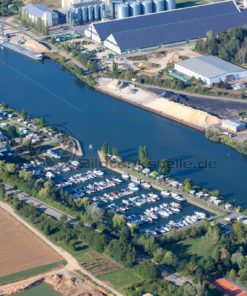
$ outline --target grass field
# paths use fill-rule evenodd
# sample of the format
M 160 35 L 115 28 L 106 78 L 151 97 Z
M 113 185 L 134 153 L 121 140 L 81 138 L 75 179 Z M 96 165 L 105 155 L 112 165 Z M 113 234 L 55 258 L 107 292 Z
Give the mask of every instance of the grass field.
M 59 8 L 63 6 L 62 5 L 61 0 L 51 0 L 53 1 L 49 0 L 23 0 L 24 5 L 32 3 L 35 4 L 41 4 L 51 9 Z
M 6 212 L 2 210 L 0 210 L 0 256 L 0 277 L 8 276 L 11 278 L 12 274 L 22 273 L 35 268 L 41 268 L 48 265 L 61 261 L 61 257 L 45 243 Z
M 123 289 L 127 287 L 132 284 L 142 280 L 139 276 L 137 276 L 133 271 L 124 269 L 122 270 L 116 271 L 111 273 L 100 276 L 97 278 L 108 283 L 112 285 L 116 290 L 123 291 Z
M 212 256 L 213 250 L 214 252 L 214 247 L 211 243 L 207 241 L 202 237 L 203 238 L 185 240 L 170 246 L 169 249 L 170 249 L 181 258 L 188 258 L 192 255 L 196 255 L 200 257 L 207 257 Z
M 64 261 L 59 261 L 61 262 L 57 262 L 42 266 L 26 270 L 1 277 L 0 278 L 0 285 L 2 285 L 12 282 L 20 280 L 46 272 L 58 266 L 67 263 Z

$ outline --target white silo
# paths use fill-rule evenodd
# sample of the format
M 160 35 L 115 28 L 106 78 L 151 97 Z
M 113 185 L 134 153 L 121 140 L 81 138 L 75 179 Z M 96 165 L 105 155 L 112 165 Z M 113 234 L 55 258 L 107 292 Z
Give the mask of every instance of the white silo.
M 82 20 L 84 24 L 88 22 L 87 11 L 87 6 L 86 8 L 85 6 L 81 8 Z
M 92 7 L 91 5 L 87 7 L 88 19 L 89 22 L 92 22 L 93 20 L 93 5 Z
M 129 14 L 130 16 L 134 16 L 141 15 L 141 3 L 139 2 L 132 2 L 131 4 L 130 2 L 129 9 Z
M 176 8 L 176 0 L 166 0 L 166 10 L 171 10 Z
M 148 14 L 153 12 L 153 5 L 152 1 L 148 0 L 146 0 L 141 3 L 142 7 L 142 14 Z
M 96 4 L 94 5 L 93 6 L 93 16 L 94 20 L 99 20 L 99 6 L 100 5 Z
M 105 15 L 104 14 L 105 8 L 105 4 L 103 3 L 102 2 L 99 6 L 99 15 L 100 19 L 103 19 Z
M 117 7 L 117 18 L 120 19 L 124 18 L 129 17 L 129 5 L 127 4 L 118 4 Z
M 165 10 L 165 5 L 164 0 L 153 0 L 153 12 L 160 12 Z

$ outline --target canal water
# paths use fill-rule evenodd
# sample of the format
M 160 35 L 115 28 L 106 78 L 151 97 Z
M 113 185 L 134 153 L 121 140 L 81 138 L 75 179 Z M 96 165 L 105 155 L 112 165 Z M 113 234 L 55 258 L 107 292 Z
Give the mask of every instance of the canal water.
M 20 294 L 16 294 L 15 296 L 58 296 L 61 294 L 57 292 L 49 285 L 43 283 L 39 285 Z
M 20 111 L 25 108 L 31 116 L 37 117 L 44 116 L 49 123 L 62 125 L 69 129 L 75 137 L 79 139 L 83 146 L 85 157 L 92 160 L 97 158 L 96 152 L 106 139 L 112 146 L 117 147 L 122 157 L 127 160 L 136 160 L 138 156 L 138 147 L 145 144 L 148 148 L 150 159 L 156 161 L 163 158 L 167 158 L 176 164 L 171 172 L 172 176 L 182 181 L 186 178 L 191 178 L 195 184 L 211 189 L 219 189 L 227 200 L 235 199 L 239 205 L 247 206 L 246 199 L 246 193 L 247 159 L 229 147 L 222 144 L 216 144 L 206 140 L 204 134 L 179 124 L 150 113 L 146 111 L 117 100 L 93 90 L 73 76 L 59 65 L 47 59 L 42 65 L 27 58 L 7 50 L 0 52 L 0 100 Z M 93 145 L 93 150 L 88 150 L 89 144 Z

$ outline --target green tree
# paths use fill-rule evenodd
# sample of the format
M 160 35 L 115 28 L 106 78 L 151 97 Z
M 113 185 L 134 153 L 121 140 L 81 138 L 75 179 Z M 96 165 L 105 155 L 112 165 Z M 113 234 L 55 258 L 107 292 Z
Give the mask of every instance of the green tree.
M 154 263 L 149 260 L 145 260 L 140 264 L 136 267 L 136 268 L 138 272 L 143 278 L 144 280 L 153 281 L 157 280 L 158 275 L 158 271 L 156 265 Z
M 0 183 L 0 198 L 3 198 L 5 194 L 5 187 L 3 183 Z
M 94 222 L 102 222 L 103 216 L 103 210 L 99 208 L 95 205 L 89 205 L 86 209 L 86 213 L 89 219 L 90 219 Z
M 169 175 L 171 169 L 169 161 L 167 159 L 163 159 L 159 161 L 159 166 L 158 170 L 160 174 L 167 175 L 165 176 Z
M 118 151 L 116 147 L 112 147 L 112 155 L 117 156 L 119 156 Z
M 184 184 L 184 188 L 186 192 L 187 190 L 187 192 L 192 190 L 193 188 L 193 183 L 191 179 L 185 179 Z
M 11 126 L 8 126 L 6 130 L 9 136 L 9 137 L 14 138 L 18 136 L 18 133 L 16 127 L 13 125 L 9 125 Z
M 126 225 L 126 217 L 124 215 L 116 214 L 113 217 L 112 222 L 113 220 L 113 226 L 116 228 L 121 228 L 122 226 Z
M 149 165 L 149 160 L 147 148 L 146 146 L 140 146 L 139 149 L 139 163 L 144 167 L 148 167 Z
M 177 258 L 174 254 L 173 252 L 169 251 L 167 251 L 164 256 L 163 261 L 164 264 L 169 266 L 176 267 L 178 263 L 178 259 Z
M 22 112 L 22 116 L 23 120 L 27 120 L 28 117 L 26 109 L 23 109 Z
M 109 145 L 107 141 L 106 141 L 103 143 L 102 150 L 105 156 L 106 155 L 110 154 L 110 149 Z

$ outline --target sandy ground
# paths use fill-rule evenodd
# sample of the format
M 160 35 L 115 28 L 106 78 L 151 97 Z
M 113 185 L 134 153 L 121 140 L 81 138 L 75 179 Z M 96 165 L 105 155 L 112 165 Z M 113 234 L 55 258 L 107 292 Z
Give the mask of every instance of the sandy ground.
M 22 225 L 7 213 L 0 208 L 0 242 L 1 240 L 0 249 L 0 276 L 2 276 L 18 272 L 25 270 L 59 261 L 61 260 L 61 257 L 48 246 L 44 242 L 34 235 Z
M 126 58 L 130 56 L 138 56 L 147 55 L 148 59 L 148 62 L 156 64 L 159 64 L 160 66 L 159 68 L 155 68 L 148 70 L 143 70 L 144 72 L 151 73 L 156 73 L 166 68 L 169 63 L 179 62 L 181 60 L 178 56 L 186 56 L 189 58 L 200 56 L 201 55 L 196 52 L 194 52 L 188 45 L 184 45 L 186 46 L 170 49 L 164 48 L 150 53 L 140 52 L 142 53 L 131 55 L 127 55 Z M 127 60 L 133 65 L 136 61 Z
M 205 129 L 207 127 L 220 124 L 221 120 L 217 117 L 210 114 L 204 111 L 198 110 L 191 107 L 162 98 L 158 98 L 154 93 L 135 87 L 131 84 L 127 83 L 122 83 L 116 79 L 114 80 L 106 78 L 98 78 L 98 89 L 106 92 L 114 96 L 122 99 L 126 101 L 137 105 L 149 110 L 157 113 L 166 117 L 173 118 L 181 122 L 191 124 Z

